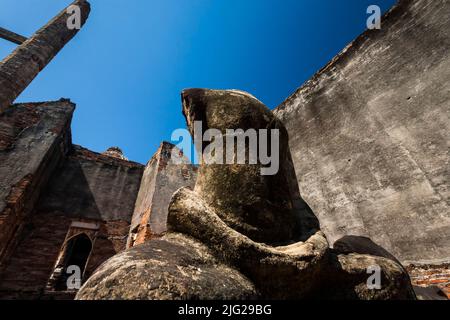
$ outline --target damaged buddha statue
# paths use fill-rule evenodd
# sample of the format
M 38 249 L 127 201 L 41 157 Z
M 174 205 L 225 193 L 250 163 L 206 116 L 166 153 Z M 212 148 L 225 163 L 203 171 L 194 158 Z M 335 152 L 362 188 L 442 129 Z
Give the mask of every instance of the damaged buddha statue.
M 201 122 L 201 135 L 211 129 L 222 134 L 214 139 L 223 139 L 221 144 L 227 157 L 237 160 L 239 148 L 230 147 L 229 129 L 253 130 L 267 133 L 266 138 L 271 140 L 271 132 L 277 132 L 277 150 L 265 150 L 279 153 L 277 169 L 274 174 L 261 174 L 268 166 L 252 154 L 261 152 L 262 144 L 252 151 L 245 143 L 245 163 L 211 163 L 201 159 L 195 189 L 182 188 L 173 195 L 168 211 L 168 231 L 162 238 L 154 239 L 118 254 L 103 264 L 86 282 L 77 295 L 77 299 L 208 299 L 232 300 L 247 299 L 360 299 L 369 300 L 392 299 L 415 299 L 409 277 L 399 262 L 367 238 L 350 237 L 351 242 L 343 238 L 331 249 L 312 211 L 300 196 L 288 145 L 288 134 L 283 125 L 264 104 L 245 92 L 230 90 L 189 89 L 182 92 L 183 111 L 191 134 L 195 137 L 195 124 Z M 377 287 L 367 285 L 373 268 L 379 274 Z M 214 142 L 203 139 L 197 148 L 202 153 Z M 219 150 L 214 150 L 213 157 L 221 156 Z

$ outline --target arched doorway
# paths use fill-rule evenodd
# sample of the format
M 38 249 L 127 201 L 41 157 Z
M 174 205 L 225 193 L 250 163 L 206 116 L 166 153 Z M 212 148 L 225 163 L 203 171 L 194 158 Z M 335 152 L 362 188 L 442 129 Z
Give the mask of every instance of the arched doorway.
M 77 266 L 80 270 L 80 276 L 82 277 L 89 257 L 92 250 L 92 240 L 84 233 L 82 233 L 73 237 L 67 241 L 65 248 L 63 257 L 58 267 L 60 273 L 55 284 L 55 289 L 63 291 L 67 290 L 67 280 L 70 275 L 67 271 L 68 267 L 73 266 Z

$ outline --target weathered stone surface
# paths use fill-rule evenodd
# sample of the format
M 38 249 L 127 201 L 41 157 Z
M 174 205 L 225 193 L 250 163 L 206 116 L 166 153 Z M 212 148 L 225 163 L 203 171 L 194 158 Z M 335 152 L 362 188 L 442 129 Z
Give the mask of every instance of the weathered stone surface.
M 78 294 L 77 299 L 173 299 L 186 298 L 217 299 L 258 297 L 264 299 L 340 298 L 359 299 L 415 299 L 408 275 L 402 266 L 395 261 L 382 257 L 357 254 L 343 254 L 337 250 L 330 250 L 327 240 L 321 231 L 312 229 L 313 233 L 304 241 L 298 241 L 301 228 L 291 229 L 286 225 L 302 216 L 293 209 L 289 188 L 278 188 L 277 182 L 289 183 L 284 174 L 284 163 L 280 167 L 280 175 L 273 186 L 262 184 L 260 188 L 251 188 L 263 179 L 258 164 L 236 166 L 232 164 L 211 165 L 201 161 L 195 189 L 181 188 L 172 196 L 167 221 L 169 233 L 161 240 L 151 240 L 146 244 L 130 249 L 106 262 L 88 281 Z M 183 108 L 192 133 L 194 121 L 201 119 L 205 123 L 224 130 L 226 126 L 250 128 L 259 128 L 274 120 L 282 131 L 282 126 L 259 101 L 248 94 L 234 91 L 217 91 L 196 89 L 183 91 Z M 206 251 L 209 259 L 228 268 L 224 275 L 222 267 L 209 268 L 200 276 L 184 270 L 184 266 L 193 267 L 193 260 L 199 261 L 196 255 L 205 256 Z M 367 287 L 367 268 L 375 264 L 381 268 L 382 288 L 376 291 Z M 272 195 L 277 206 L 269 206 L 260 212 L 256 211 L 249 215 L 243 206 L 246 201 L 267 204 L 264 199 Z M 285 227 L 285 232 L 268 233 L 269 238 L 263 238 L 268 226 L 258 218 L 258 214 L 271 217 L 275 226 Z M 242 180 L 246 180 L 248 190 L 232 190 L 230 183 L 235 170 L 239 171 Z M 359 250 L 374 250 L 374 244 L 367 240 Z M 287 147 L 281 147 L 280 157 L 286 160 Z M 280 146 L 287 146 L 288 140 L 284 133 L 280 142 Z M 173 245 L 174 240 L 182 242 L 181 250 Z M 288 200 L 277 203 L 277 197 Z M 344 250 L 353 245 L 350 240 Z M 244 284 L 240 276 L 248 278 Z M 284 244 L 274 246 L 267 242 Z M 223 280 L 230 285 L 222 287 Z M 244 224 L 252 225 L 252 229 L 247 228 Z M 206 266 L 203 258 L 200 266 Z M 254 238 L 267 240 L 257 242 Z M 210 283 L 218 284 L 212 289 Z M 239 112 L 240 107 L 247 112 Z
M 329 299 L 348 300 L 412 300 L 416 299 L 409 277 L 402 266 L 394 261 L 381 257 L 369 255 L 355 254 L 342 254 L 330 253 L 329 258 L 330 261 L 329 270 L 323 274 L 324 286 L 320 294 L 321 298 Z M 369 277 L 368 270 L 372 266 L 376 266 L 380 268 L 381 274 L 381 289 L 368 289 L 367 282 Z
M 124 155 L 122 150 L 118 147 L 111 147 L 107 149 L 103 154 L 104 155 L 111 157 L 117 158 L 123 160 L 128 161 L 128 160 Z
M 39 30 L 30 38 L 21 45 L 10 55 L 0 63 L 0 113 L 10 106 L 19 95 L 31 82 L 38 74 L 54 57 L 77 33 L 79 29 L 68 29 L 67 22 L 70 16 L 65 9 L 46 25 Z M 80 8 L 82 26 L 86 21 L 90 11 L 90 6 L 88 2 L 84 0 L 76 0 L 71 4 L 76 5 Z
M 4 268 L 10 255 L 16 246 L 20 232 L 24 225 L 24 221 L 28 218 L 49 178 L 67 151 L 70 145 L 70 122 L 74 109 L 74 105 L 65 99 L 57 102 L 26 104 L 17 104 L 0 115 L 0 249 L 0 271 Z
M 241 129 L 245 131 L 249 129 L 274 129 L 279 130 L 279 171 L 274 175 L 262 175 L 260 170 L 263 166 L 259 160 L 257 164 L 238 164 L 226 165 L 201 163 L 195 189 L 200 198 L 213 208 L 224 221 L 233 228 L 255 241 L 269 243 L 283 243 L 306 239 L 318 229 L 318 223 L 309 207 L 301 199 L 298 194 L 292 194 L 289 176 L 293 176 L 287 163 L 290 159 L 287 142 L 288 138 L 285 128 L 266 106 L 248 93 L 237 91 L 194 89 L 189 89 L 182 92 L 183 109 L 190 131 L 194 135 L 194 121 L 202 121 L 202 134 L 209 129 L 218 129 L 223 135 L 223 146 L 226 151 L 227 129 Z M 238 157 L 237 150 L 233 150 L 234 160 Z M 209 143 L 204 142 L 201 150 L 205 149 Z M 248 142 L 245 151 L 249 153 Z
M 182 235 L 171 234 L 132 248 L 115 256 L 100 267 L 81 289 L 76 298 L 80 300 L 105 300 L 118 299 L 139 300 L 212 299 L 228 300 L 233 299 L 248 299 L 256 296 L 255 290 L 251 282 L 237 271 L 222 264 L 212 256 L 207 247 Z
M 256 287 L 264 299 L 288 299 L 308 297 L 318 286 L 320 279 L 320 274 L 325 268 L 328 246 L 327 240 L 320 231 L 306 241 L 280 247 L 273 247 L 253 241 L 244 235 L 231 228 L 194 192 L 183 187 L 174 196 L 169 209 L 168 227 L 171 232 L 179 232 L 191 236 L 211 249 L 217 257 L 229 265 L 234 266 L 255 283 Z
M 328 243 L 325 237 L 320 231 L 311 229 L 315 233 L 306 235 L 306 241 L 298 242 L 300 229 L 287 229 L 297 222 L 301 223 L 301 216 L 294 210 L 289 210 L 292 206 L 290 189 L 283 188 L 289 183 L 285 171 L 289 160 L 287 147 L 288 138 L 284 128 L 263 104 L 248 94 L 234 91 L 220 91 L 193 89 L 183 92 L 183 108 L 190 130 L 194 132 L 194 121 L 201 120 L 204 126 L 221 130 L 241 128 L 245 129 L 276 128 L 280 130 L 279 153 L 281 161 L 278 174 L 271 180 L 272 184 L 262 184 L 263 188 L 255 188 L 264 177 L 259 170 L 260 165 L 213 165 L 201 163 L 195 189 L 191 191 L 187 189 L 181 189 L 174 195 L 169 209 L 168 226 L 170 231 L 179 232 L 191 236 L 207 246 L 225 263 L 236 268 L 253 281 L 262 298 L 275 299 L 294 299 L 320 297 L 347 296 L 356 299 L 414 299 L 414 294 L 407 274 L 401 265 L 396 262 L 382 257 L 366 256 L 354 254 L 337 256 L 339 263 L 334 263 L 336 254 L 328 249 Z M 373 264 L 381 266 L 385 282 L 383 289 L 375 293 L 367 288 L 367 268 Z M 265 225 L 264 220 L 259 220 L 258 215 L 272 217 L 274 228 L 280 227 L 280 234 L 268 232 L 269 224 Z M 252 215 L 245 211 L 245 202 L 252 204 L 263 204 Z M 328 277 L 333 278 L 337 285 L 329 292 L 323 294 L 324 287 L 329 285 Z M 372 242 L 366 241 L 358 250 L 376 251 Z M 251 224 L 254 234 L 241 224 Z M 247 190 L 238 183 L 239 179 L 245 181 Z M 285 246 L 271 246 L 270 243 L 285 243 Z M 239 178 L 229 179 L 239 172 Z M 357 246 L 348 240 L 348 246 Z
M 64 214 L 73 218 L 87 218 L 105 221 L 121 220 L 131 222 L 132 214 L 144 168 L 141 164 L 123 160 L 94 152 L 78 146 L 72 146 L 72 150 L 62 165 L 52 177 L 37 207 L 39 212 L 64 212 Z
M 351 253 L 347 255 L 328 250 L 328 243 L 321 231 L 311 237 L 307 241 L 281 247 L 272 247 L 259 243 L 254 242 L 230 228 L 206 205 L 201 203 L 195 193 L 187 189 L 181 189 L 175 194 L 170 208 L 169 223 L 169 230 L 177 231 L 192 236 L 212 249 L 217 257 L 228 264 L 236 267 L 245 275 L 254 282 L 263 299 L 293 299 L 308 298 L 331 299 L 358 299 L 367 300 L 390 299 L 415 299 L 408 275 L 400 264 L 393 260 L 379 256 L 364 255 Z M 367 268 L 375 265 L 380 266 L 382 273 L 382 290 L 368 290 L 367 285 Z
M 182 187 L 194 187 L 197 175 L 197 167 L 191 164 L 181 151 L 172 144 L 167 142 L 162 142 L 160 146 L 152 158 L 147 164 L 143 175 L 136 202 L 130 229 L 129 247 L 142 243 L 154 237 L 162 236 L 167 230 L 167 221 L 168 207 L 173 194 L 177 190 Z M 176 162 L 172 157 L 176 158 Z
M 290 136 L 290 147 L 302 195 L 319 218 L 322 229 L 331 243 L 346 235 L 367 236 L 388 250 L 406 264 L 411 262 L 437 264 L 450 260 L 450 209 L 448 135 L 450 131 L 449 111 L 450 101 L 450 36 L 449 1 L 402 0 L 382 20 L 382 29 L 367 31 L 352 43 L 338 56 L 276 109 L 275 113 L 285 124 Z
M 60 251 L 63 247 L 73 219 L 61 213 L 51 213 L 37 212 L 28 220 L 19 236 L 20 240 L 7 265 L 0 276 L 0 299 L 73 299 L 77 292 L 71 291 L 58 291 L 47 288 L 49 278 L 52 273 Z M 92 253 L 85 268 L 87 277 L 105 261 L 119 252 L 124 250 L 130 222 L 122 221 L 102 221 L 87 219 L 78 219 L 75 221 L 92 222 L 99 222 L 100 228 L 96 233 Z
M 339 239 L 331 250 L 313 213 L 299 193 L 284 126 L 264 105 L 246 92 L 195 89 L 183 91 L 183 109 L 192 132 L 194 120 L 203 120 L 203 129 L 281 129 L 280 170 L 276 176 L 260 176 L 261 165 L 227 166 L 201 165 L 199 181 L 194 191 L 182 187 L 172 198 L 168 218 L 166 209 L 169 198 L 189 171 L 170 166 L 166 152 L 171 146 L 162 144 L 157 161 L 150 161 L 141 184 L 143 166 L 127 161 L 114 149 L 102 155 L 76 146 L 70 149 L 70 117 L 73 111 L 64 112 L 59 108 L 67 102 L 21 105 L 0 115 L 0 158 L 8 165 L 0 168 L 7 179 L 0 182 L 0 195 L 6 198 L 4 208 L 0 197 L 0 247 L 1 251 L 0 298 L 69 298 L 75 292 L 48 292 L 46 286 L 56 260 L 69 237 L 81 230 L 70 227 L 75 222 L 99 224 L 100 228 L 89 232 L 95 241 L 86 269 L 87 277 L 104 261 L 124 248 L 131 220 L 131 232 L 141 225 L 139 242 L 165 232 L 167 217 L 170 232 L 162 238 L 137 246 L 110 259 L 97 270 L 78 295 L 78 299 L 243 299 L 254 298 L 277 299 L 319 298 L 324 299 L 415 299 L 408 275 L 394 256 L 368 238 L 348 234 L 371 236 L 378 242 L 411 258 L 427 253 L 426 259 L 441 261 L 448 235 L 448 208 L 443 205 L 448 198 L 445 163 L 448 159 L 443 152 L 448 118 L 442 118 L 449 96 L 444 84 L 448 78 L 448 35 L 441 32 L 449 22 L 438 18 L 447 4 L 442 1 L 428 2 L 418 0 L 410 2 L 403 1 L 384 19 L 383 30 L 366 33 L 279 109 L 276 114 L 287 124 L 291 137 L 295 168 L 306 191 L 321 190 L 327 202 L 313 195 L 313 203 L 329 208 L 333 215 L 322 214 L 326 232 L 332 240 Z M 438 284 L 447 294 L 448 278 L 446 272 L 416 269 L 415 284 Z M 368 290 L 367 285 L 367 267 L 381 266 L 382 290 Z M 387 78 L 385 69 L 395 74 L 396 85 L 372 82 Z M 27 84 L 21 83 L 8 92 L 16 94 Z M 434 40 L 425 39 L 424 32 L 437 32 Z M 414 51 L 423 54 L 432 51 L 427 59 L 419 59 Z M 26 65 L 23 76 L 27 79 L 34 77 Z M 41 107 L 54 104 L 56 109 L 43 111 Z M 421 71 L 418 76 L 410 71 L 412 65 Z M 141 186 L 133 217 L 132 212 L 140 184 Z M 385 61 L 376 57 L 378 50 L 383 52 Z M 431 297 L 433 293 L 421 291 L 421 297 Z M 157 190 L 161 196 L 155 198 L 150 190 Z M 406 222 L 408 233 L 400 233 Z M 316 157 L 304 151 L 306 145 Z M 362 212 L 355 223 L 355 211 Z M 418 250 L 430 246 L 432 252 Z M 405 53 L 404 46 L 415 49 Z M 409 30 L 420 26 L 423 31 Z M 404 100 L 401 92 L 409 93 Z
M 389 259 L 396 262 L 401 266 L 401 262 L 397 260 L 398 259 L 385 249 L 375 243 L 370 239 L 366 237 L 356 236 L 345 236 L 333 243 L 333 248 L 337 251 L 342 254 L 356 253 L 382 257 Z

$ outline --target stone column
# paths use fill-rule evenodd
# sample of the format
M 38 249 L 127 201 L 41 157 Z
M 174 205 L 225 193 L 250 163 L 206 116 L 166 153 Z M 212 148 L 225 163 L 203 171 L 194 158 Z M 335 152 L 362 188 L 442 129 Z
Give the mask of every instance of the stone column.
M 14 102 L 14 101 L 39 73 L 65 45 L 69 41 L 72 39 L 79 30 L 77 29 L 68 29 L 67 22 L 72 13 L 67 13 L 67 9 L 64 9 L 46 25 L 39 30 L 30 38 L 21 45 L 16 48 L 13 52 L 0 63 L 0 114 Z M 90 9 L 89 3 L 85 0 L 77 0 L 72 3 L 80 8 L 81 27 L 85 23 L 89 15 Z
M 8 30 L 1 27 L 0 28 L 0 38 L 1 38 L 19 45 L 23 44 L 27 39 L 27 38 Z

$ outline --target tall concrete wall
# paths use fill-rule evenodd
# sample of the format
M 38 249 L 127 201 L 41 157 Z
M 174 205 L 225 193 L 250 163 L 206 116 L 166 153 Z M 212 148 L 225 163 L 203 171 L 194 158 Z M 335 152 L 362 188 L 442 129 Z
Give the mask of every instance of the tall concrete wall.
M 450 2 L 446 0 L 402 0 L 383 18 L 381 30 L 367 31 L 352 43 L 339 55 L 277 108 L 275 113 L 285 123 L 290 135 L 290 146 L 302 195 L 317 215 L 324 231 L 331 242 L 347 234 L 368 236 L 405 262 L 436 263 L 450 261 L 449 159 L 450 103 Z

